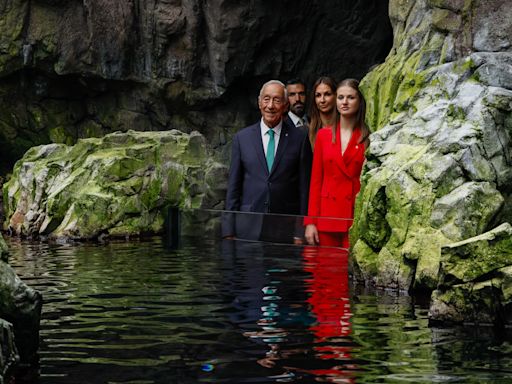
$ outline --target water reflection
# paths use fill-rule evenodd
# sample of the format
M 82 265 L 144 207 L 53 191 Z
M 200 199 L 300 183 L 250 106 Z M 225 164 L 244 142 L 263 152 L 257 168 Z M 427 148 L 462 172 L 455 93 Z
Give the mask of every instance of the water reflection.
M 103 244 L 38 244 L 9 240 L 12 252 L 10 262 L 27 283 L 42 291 L 44 298 L 39 373 L 27 380 L 17 379 L 16 384 L 155 383 L 265 383 L 288 382 L 301 383 L 324 382 L 363 383 L 396 382 L 422 383 L 439 382 L 462 383 L 509 382 L 512 378 L 512 337 L 508 329 L 499 335 L 490 329 L 480 331 L 464 328 L 439 329 L 427 327 L 427 306 L 411 297 L 376 292 L 351 285 L 347 267 L 347 254 L 339 250 L 237 241 L 218 242 L 191 238 L 184 240 L 182 249 L 168 250 L 160 239 Z

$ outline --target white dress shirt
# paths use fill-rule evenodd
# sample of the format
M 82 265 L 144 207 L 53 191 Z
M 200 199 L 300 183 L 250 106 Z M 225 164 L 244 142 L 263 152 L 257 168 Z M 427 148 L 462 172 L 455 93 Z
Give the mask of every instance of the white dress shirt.
M 265 155 L 266 157 L 269 138 L 269 134 L 268 136 L 267 132 L 270 128 L 264 123 L 263 119 L 262 119 L 260 124 L 262 139 Z M 274 156 L 277 151 L 280 135 L 282 128 L 282 120 L 273 128 L 274 134 L 275 147 L 275 151 Z
M 302 118 L 293 113 L 294 112 L 289 111 L 288 114 L 288 115 L 296 127 L 301 127 L 306 125 L 306 121 L 305 116 Z

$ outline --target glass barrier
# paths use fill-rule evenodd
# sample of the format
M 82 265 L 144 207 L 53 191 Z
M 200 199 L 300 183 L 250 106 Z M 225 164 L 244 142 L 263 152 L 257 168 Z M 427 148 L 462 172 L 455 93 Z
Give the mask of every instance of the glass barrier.
M 269 242 L 276 244 L 293 244 L 306 245 L 305 228 L 307 224 L 315 224 L 319 231 L 334 233 L 348 232 L 353 220 L 349 218 L 318 217 L 295 215 L 232 211 L 208 209 L 190 210 L 179 211 L 174 208 L 169 208 L 167 215 L 166 236 L 177 243 L 181 236 L 190 236 L 197 237 L 199 233 L 203 238 L 226 238 L 247 241 Z

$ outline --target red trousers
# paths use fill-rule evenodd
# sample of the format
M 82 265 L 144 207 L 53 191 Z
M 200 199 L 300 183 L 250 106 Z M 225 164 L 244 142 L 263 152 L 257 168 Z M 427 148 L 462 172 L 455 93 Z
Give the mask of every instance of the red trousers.
M 323 232 L 319 231 L 319 246 L 331 246 L 336 247 L 349 248 L 349 239 L 348 232 Z

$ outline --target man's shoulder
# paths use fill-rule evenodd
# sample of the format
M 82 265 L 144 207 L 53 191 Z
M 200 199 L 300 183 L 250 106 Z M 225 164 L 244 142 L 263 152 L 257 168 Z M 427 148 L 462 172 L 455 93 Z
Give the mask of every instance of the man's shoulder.
M 283 129 L 286 129 L 286 132 L 290 134 L 293 137 L 297 137 L 301 139 L 302 141 L 307 135 L 307 131 L 304 129 L 300 127 L 296 127 L 291 120 L 292 119 L 285 120 L 287 119 L 283 119 Z
M 260 127 L 260 122 L 258 122 L 251 125 L 245 127 L 239 130 L 236 134 L 236 135 L 243 136 L 249 133 L 254 131 L 256 129 L 257 131 Z

